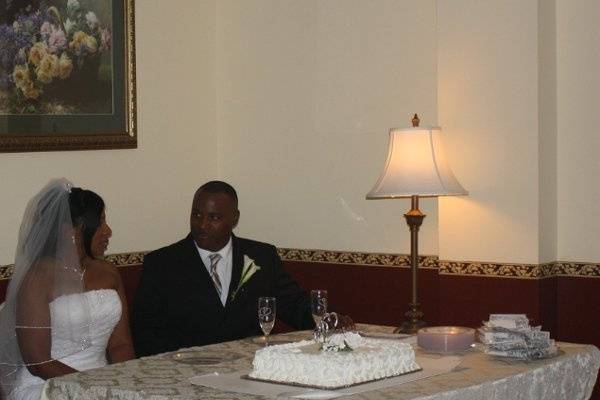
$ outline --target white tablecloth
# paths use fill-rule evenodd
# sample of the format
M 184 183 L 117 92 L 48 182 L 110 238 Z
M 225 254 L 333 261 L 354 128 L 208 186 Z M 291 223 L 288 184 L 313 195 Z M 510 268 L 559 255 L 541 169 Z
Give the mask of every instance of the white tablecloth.
M 453 400 L 508 399 L 580 400 L 588 399 L 594 385 L 600 363 L 600 352 L 595 346 L 560 343 L 560 355 L 551 359 L 529 362 L 512 361 L 493 358 L 473 349 L 461 355 L 461 364 L 451 372 L 383 389 L 347 396 L 342 399 L 380 400 L 385 399 Z M 235 393 L 191 384 L 189 378 L 214 372 L 224 374 L 250 369 L 254 352 L 259 346 L 254 339 L 247 339 L 238 341 L 187 349 L 179 356 L 169 353 L 140 359 L 52 379 L 47 382 L 47 392 L 50 399 L 78 399 L 89 400 L 110 398 L 131 400 L 244 399 L 257 399 L 266 397 L 256 395 Z M 281 339 L 299 340 L 309 337 L 309 332 L 296 332 L 277 337 Z M 391 327 L 361 326 L 359 328 L 390 332 Z

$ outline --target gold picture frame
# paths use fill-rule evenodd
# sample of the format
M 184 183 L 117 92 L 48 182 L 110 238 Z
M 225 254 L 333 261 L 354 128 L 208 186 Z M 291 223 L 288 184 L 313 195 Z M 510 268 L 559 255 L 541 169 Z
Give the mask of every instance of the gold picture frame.
M 91 108 L 100 103 L 110 111 L 99 113 L 87 112 L 58 114 L 43 112 L 30 112 L 29 106 L 35 111 L 38 104 L 41 111 L 50 104 L 61 111 L 64 107 L 60 104 L 47 102 L 42 107 L 40 97 L 33 100 L 25 97 L 23 87 L 31 87 L 19 81 L 20 76 L 8 67 L 0 65 L 0 79 L 7 81 L 3 98 L 0 86 L 0 152 L 25 152 L 137 148 L 136 68 L 135 61 L 135 19 L 134 0 L 93 0 L 80 0 L 76 1 L 56 0 L 54 9 L 32 10 L 31 4 L 25 11 L 14 10 L 13 20 L 4 20 L 4 30 L 11 34 L 8 28 L 14 25 L 14 31 L 18 30 L 20 23 L 27 22 L 27 18 L 34 19 L 41 28 L 37 37 L 44 47 L 44 38 L 50 47 L 48 32 L 58 32 L 57 36 L 67 36 L 63 44 L 64 54 L 72 54 L 78 50 L 76 40 L 84 37 L 82 43 L 91 43 L 91 49 L 99 52 L 105 40 L 104 31 L 100 40 L 100 26 L 95 38 L 85 42 L 85 38 L 94 36 L 82 33 L 77 37 L 65 25 L 71 23 L 69 19 L 60 15 L 74 11 L 67 8 L 75 4 L 79 7 L 100 5 L 109 10 L 113 30 L 106 29 L 110 38 L 105 47 L 110 50 L 110 63 L 102 71 L 110 77 L 102 82 L 104 91 L 87 90 L 84 94 L 88 104 L 78 98 L 82 85 L 72 85 L 72 92 L 67 94 L 69 79 L 75 79 L 75 73 L 61 81 L 57 72 L 53 82 L 61 86 L 62 92 L 38 82 L 41 76 L 40 67 L 32 64 L 33 46 L 20 51 L 25 57 L 23 63 L 29 70 L 29 79 L 41 87 L 40 92 L 47 88 L 75 100 L 75 104 L 83 104 Z M 90 31 L 89 10 L 82 10 L 76 14 L 85 20 L 75 27 L 81 26 L 83 31 Z M 25 104 L 24 108 L 1 109 L 3 99 L 5 104 Z M 48 25 L 39 25 L 39 15 L 50 15 Z M 82 56 L 91 58 L 89 50 L 82 45 Z M 9 103 L 7 99 L 15 97 L 22 103 Z M 73 54 L 73 71 L 81 71 L 75 69 L 77 57 Z M 6 35 L 2 37 L 2 24 L 0 24 L 0 40 L 6 40 Z M 99 66 L 95 72 L 95 80 L 99 81 Z M 99 19 L 94 16 L 91 22 L 96 23 Z M 95 98 L 99 93 L 105 94 L 102 98 Z M 55 50 L 55 60 L 60 58 Z

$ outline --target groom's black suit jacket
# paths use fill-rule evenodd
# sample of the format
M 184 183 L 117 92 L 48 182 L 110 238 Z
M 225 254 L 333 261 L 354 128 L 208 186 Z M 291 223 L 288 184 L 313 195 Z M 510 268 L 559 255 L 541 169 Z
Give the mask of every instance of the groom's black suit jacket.
M 227 303 L 222 305 L 211 278 L 199 255 L 192 237 L 188 235 L 185 239 L 145 255 L 141 280 L 135 296 L 132 317 L 132 333 L 137 357 L 176 350 L 182 348 L 226 341 L 262 334 L 257 320 L 257 299 L 262 296 L 277 297 L 277 317 L 287 324 L 299 329 L 313 328 L 309 299 L 305 293 L 284 269 L 274 246 L 232 236 L 232 274 Z M 261 268 L 245 283 L 232 300 L 232 295 L 239 283 L 245 255 L 249 257 Z

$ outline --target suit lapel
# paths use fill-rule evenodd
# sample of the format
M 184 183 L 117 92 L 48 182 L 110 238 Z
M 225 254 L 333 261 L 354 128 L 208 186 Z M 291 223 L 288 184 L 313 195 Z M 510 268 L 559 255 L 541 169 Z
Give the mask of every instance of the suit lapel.
M 243 250 L 240 246 L 239 240 L 232 234 L 232 273 L 231 278 L 226 305 L 229 305 L 231 301 L 231 298 L 238 286 L 240 280 L 243 267 Z
M 194 269 L 194 270 L 198 269 L 205 277 L 210 278 L 210 276 L 202 260 L 194 243 L 194 239 L 189 234 L 185 242 L 185 253 L 182 258 L 187 261 L 188 267 Z

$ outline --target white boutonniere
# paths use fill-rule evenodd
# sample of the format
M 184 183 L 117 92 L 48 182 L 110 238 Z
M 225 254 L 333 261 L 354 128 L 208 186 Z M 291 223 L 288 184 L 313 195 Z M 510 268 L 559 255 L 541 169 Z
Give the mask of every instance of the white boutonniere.
M 261 267 L 255 263 L 255 261 L 246 255 L 244 255 L 244 263 L 240 279 L 236 288 L 231 296 L 231 300 L 234 300 L 238 292 L 242 287 L 255 273 L 261 269 Z

